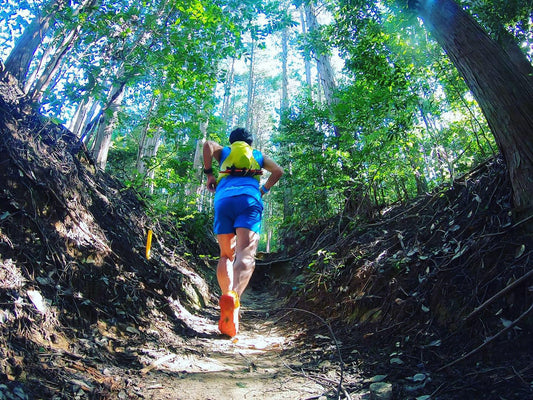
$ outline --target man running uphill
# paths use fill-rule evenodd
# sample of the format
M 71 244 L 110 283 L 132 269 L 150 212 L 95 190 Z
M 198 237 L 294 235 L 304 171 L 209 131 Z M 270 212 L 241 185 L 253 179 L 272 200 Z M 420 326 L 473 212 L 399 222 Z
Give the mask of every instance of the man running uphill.
M 254 137 L 244 128 L 237 128 L 231 132 L 229 139 L 231 146 L 224 147 L 213 141 L 205 141 L 203 148 L 204 172 L 207 176 L 207 189 L 215 193 L 214 204 L 214 229 L 220 248 L 220 257 L 217 267 L 217 279 L 222 292 L 219 302 L 221 314 L 219 322 L 220 333 L 233 337 L 239 332 L 239 316 L 240 298 L 248 284 L 255 267 L 255 256 L 259 240 L 263 207 L 262 198 L 281 177 L 284 170 L 271 159 L 251 147 Z M 271 173 L 266 182 L 260 187 L 260 178 L 263 168 Z M 213 158 L 217 160 L 220 168 L 217 180 L 213 174 L 212 165 Z

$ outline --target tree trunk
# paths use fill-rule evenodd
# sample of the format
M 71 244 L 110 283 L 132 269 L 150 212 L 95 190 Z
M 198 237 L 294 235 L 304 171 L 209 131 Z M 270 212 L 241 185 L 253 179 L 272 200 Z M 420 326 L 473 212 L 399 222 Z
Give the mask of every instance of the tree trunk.
M 198 112 L 199 128 L 202 138 L 201 140 L 197 140 L 193 164 L 193 170 L 196 180 L 189 180 L 193 190 L 196 194 L 196 202 L 199 213 L 204 210 L 207 190 L 204 182 L 202 150 L 203 146 L 207 139 L 207 131 L 209 123 L 209 117 Z
M 533 207 L 533 89 L 530 79 L 520 72 L 504 50 L 461 8 L 453 0 L 424 0 L 416 3 L 417 11 L 427 27 L 446 52 L 464 79 L 480 106 L 485 116 L 498 145 L 506 161 L 513 190 L 514 205 L 529 215 Z
M 281 118 L 282 124 L 283 122 L 284 116 L 288 108 L 289 103 L 288 96 L 288 66 L 287 68 L 288 60 L 288 39 L 289 33 L 287 27 L 285 27 L 282 32 L 282 52 L 281 56 L 282 62 L 282 67 L 281 104 L 280 103 Z
M 246 118 L 245 129 L 250 130 L 252 125 L 253 119 L 254 90 L 254 79 L 255 81 L 254 72 L 254 64 L 255 62 L 254 57 L 255 39 L 252 37 L 250 56 L 249 78 L 248 85 L 247 105 L 246 110 Z
M 118 119 L 118 111 L 122 103 L 126 81 L 123 79 L 114 84 L 111 90 L 107 106 L 103 109 L 101 118 L 100 119 L 94 145 L 91 152 L 96 164 L 101 170 L 105 170 L 109 149 L 111 144 L 112 134 Z
M 39 71 L 42 70 L 46 60 L 50 60 L 51 56 L 55 50 L 55 46 L 51 42 L 46 48 L 41 57 L 38 64 L 28 76 L 26 77 L 24 85 L 24 92 L 28 94 L 32 86 L 33 86 L 39 75 Z
M 80 139 L 80 140 L 86 144 L 89 143 L 92 132 L 100 117 L 99 104 L 95 99 L 91 97 L 90 100 L 91 107 L 90 107 L 88 112 L 86 107 L 80 111 L 81 115 L 79 115 L 80 120 L 76 120 L 73 131 Z
M 145 138 L 144 149 L 144 154 L 142 158 L 143 160 L 147 158 L 152 158 L 156 156 L 159 147 L 161 143 L 160 139 L 161 135 L 161 129 L 158 129 L 153 135 Z M 146 170 L 146 165 L 144 161 L 142 163 L 143 172 L 145 179 L 144 186 L 146 186 L 146 177 L 148 180 L 149 186 L 148 184 L 150 194 L 154 194 L 154 181 L 155 173 L 154 168 L 149 169 L 151 170 Z
M 209 119 L 205 116 L 199 115 L 199 128 L 202 138 L 201 140 L 197 140 L 196 145 L 195 153 L 193 163 L 193 170 L 197 181 L 201 185 L 203 177 L 203 172 L 202 151 L 203 145 L 207 139 L 207 130 L 209 123 Z
M 510 33 L 502 26 L 499 31 L 500 32 L 497 36 L 496 40 L 500 43 L 508 55 L 510 59 L 515 65 L 521 73 L 528 77 L 531 84 L 533 84 L 533 67 L 528 59 L 517 43 L 514 36 Z
M 50 43 L 40 60 L 39 67 L 34 70 L 31 75 L 26 81 L 25 86 L 25 90 L 34 101 L 39 102 L 43 93 L 48 87 L 54 76 L 60 68 L 62 61 L 74 44 L 75 40 L 78 38 L 81 27 L 80 23 L 73 28 L 67 28 L 71 31 L 63 31 L 55 34 L 56 37 L 62 38 L 60 46 L 53 44 L 57 41 Z M 70 18 L 73 20 L 78 17 L 82 11 L 87 11 L 88 14 L 93 13 L 97 8 L 97 4 L 99 0 L 84 0 L 73 12 Z
M 330 106 L 334 104 L 335 100 L 333 96 L 336 86 L 329 56 L 315 46 L 314 49 L 317 61 L 317 67 L 319 75 L 320 84 L 323 90 L 326 103 Z M 306 20 L 309 32 L 316 32 L 320 29 L 311 3 L 310 2 L 305 4 L 305 10 Z
M 21 87 L 23 87 L 26 80 L 31 62 L 36 51 L 49 29 L 57 11 L 61 9 L 65 6 L 65 0 L 53 0 L 44 7 L 44 13 L 36 17 L 26 28 L 5 62 L 5 69 L 9 72 L 18 80 Z
M 155 144 L 148 135 L 148 133 L 150 126 L 150 118 L 154 111 L 160 99 L 160 95 L 152 95 L 149 108 L 147 113 L 146 120 L 142 129 L 141 137 L 139 141 L 136 163 L 136 168 L 140 175 L 144 175 L 146 172 L 146 166 L 144 161 L 145 157 L 150 157 L 154 155 L 152 148 L 156 145 Z
M 29 94 L 33 101 L 39 102 L 41 99 L 44 92 L 51 82 L 53 77 L 61 66 L 61 62 L 70 49 L 73 45 L 75 40 L 78 36 L 79 32 L 76 28 L 65 37 L 62 43 L 52 56 L 41 76 L 36 81 L 32 91 Z M 29 93 L 29 89 L 27 85 L 27 90 Z
M 68 126 L 71 131 L 80 139 L 86 124 L 89 117 L 95 114 L 97 106 L 97 102 L 92 98 L 87 97 L 89 96 L 84 96 L 81 100 L 77 107 L 74 115 Z
M 319 46 L 315 45 L 314 47 L 314 51 L 316 58 L 319 82 L 319 86 L 322 87 L 325 102 L 329 109 L 331 115 L 333 126 L 333 130 L 337 140 L 335 144 L 337 148 L 340 146 L 340 135 L 339 127 L 333 123 L 334 119 L 333 107 L 338 103 L 338 99 L 334 95 L 336 88 L 333 71 L 330 60 L 330 56 L 323 51 Z M 319 27 L 315 13 L 312 6 L 312 2 L 305 3 L 306 20 L 309 32 L 319 32 Z
M 310 55 L 308 50 L 304 48 L 303 52 L 304 60 L 305 71 L 306 81 L 308 87 L 307 88 L 310 96 L 312 92 L 312 81 L 311 70 Z M 302 33 L 305 35 L 308 33 L 307 28 L 305 21 L 304 13 L 303 9 L 300 9 L 300 17 L 302 29 Z
M 231 118 L 230 109 L 232 96 L 231 95 L 231 89 L 233 85 L 234 76 L 234 72 L 235 58 L 232 58 L 231 65 L 226 75 L 226 79 L 224 83 L 224 94 L 222 112 L 222 118 L 225 123 L 228 128 L 231 122 Z

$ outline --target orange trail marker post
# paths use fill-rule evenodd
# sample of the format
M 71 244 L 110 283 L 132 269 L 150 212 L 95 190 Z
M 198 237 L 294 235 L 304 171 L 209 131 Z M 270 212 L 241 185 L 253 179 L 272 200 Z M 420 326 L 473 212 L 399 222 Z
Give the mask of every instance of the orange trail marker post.
M 146 246 L 146 258 L 149 259 L 150 259 L 151 253 L 151 249 L 152 235 L 153 233 L 151 229 L 148 232 Z

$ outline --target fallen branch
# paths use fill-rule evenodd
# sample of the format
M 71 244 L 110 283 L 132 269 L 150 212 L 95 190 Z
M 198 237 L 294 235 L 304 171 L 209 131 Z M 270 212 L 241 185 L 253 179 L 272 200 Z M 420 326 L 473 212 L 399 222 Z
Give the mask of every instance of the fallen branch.
M 176 357 L 178 355 L 176 354 L 169 354 L 156 360 L 149 365 L 145 367 L 140 371 L 143 375 L 147 373 L 158 366 Z
M 468 315 L 462 321 L 467 321 L 472 317 L 477 314 L 487 306 L 499 297 L 511 290 L 518 285 L 533 275 L 533 269 L 504 288 L 487 300 L 482 304 L 475 309 Z
M 265 261 L 256 260 L 255 266 L 272 266 L 273 264 L 284 263 L 289 262 L 294 260 L 297 256 L 295 256 L 291 257 L 282 259 L 274 259 L 270 261 L 267 262 Z
M 489 338 L 482 344 L 463 356 L 437 369 L 437 373 L 449 367 L 454 365 L 459 362 L 464 360 L 477 352 L 506 332 L 511 329 L 530 312 L 533 310 L 533 303 L 528 309 L 509 325 L 496 334 Z

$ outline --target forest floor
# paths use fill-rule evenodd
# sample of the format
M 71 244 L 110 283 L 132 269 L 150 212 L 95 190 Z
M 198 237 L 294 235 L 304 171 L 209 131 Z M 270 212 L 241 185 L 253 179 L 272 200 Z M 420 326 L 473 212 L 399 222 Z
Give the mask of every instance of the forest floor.
M 0 400 L 49 399 L 274 399 L 346 399 L 449 400 L 455 399 L 518 400 L 533 398 L 533 290 L 531 216 L 513 216 L 508 178 L 502 161 L 495 157 L 447 186 L 408 202 L 379 210 L 357 210 L 310 227 L 296 227 L 286 240 L 286 253 L 260 259 L 249 288 L 242 298 L 242 329 L 233 341 L 217 333 L 217 287 L 214 276 L 216 246 L 208 225 L 176 226 L 174 221 L 152 221 L 138 195 L 95 168 L 86 150 L 70 132 L 39 114 L 7 76 L 0 78 Z M 151 258 L 144 256 L 148 228 L 155 232 Z

